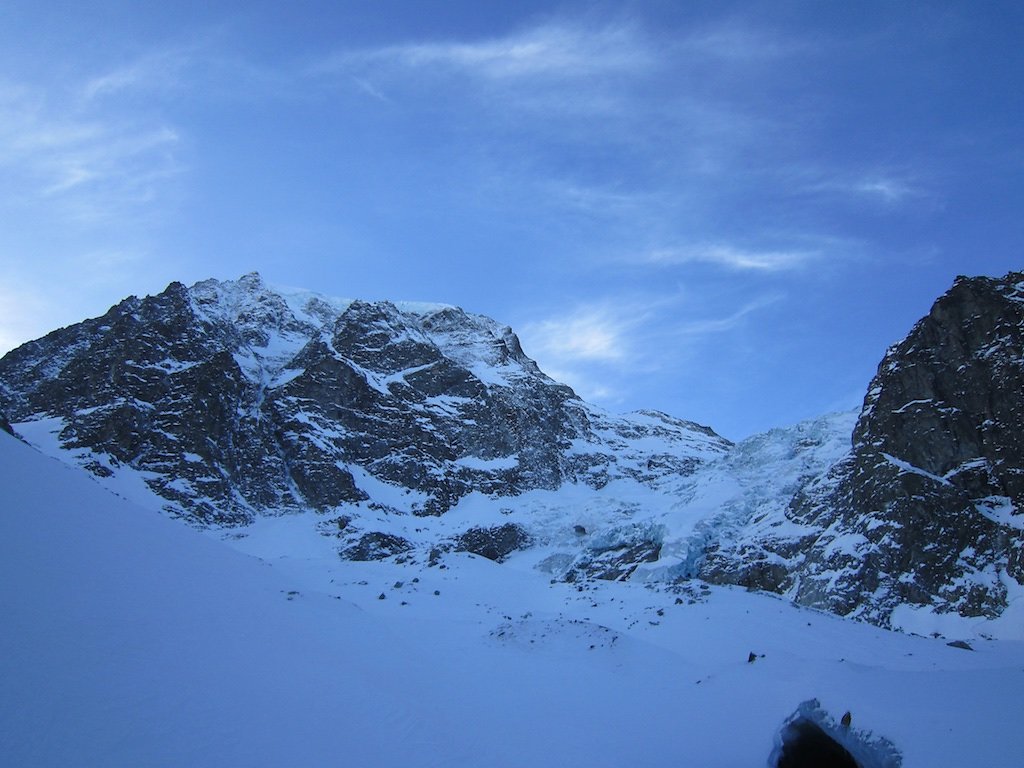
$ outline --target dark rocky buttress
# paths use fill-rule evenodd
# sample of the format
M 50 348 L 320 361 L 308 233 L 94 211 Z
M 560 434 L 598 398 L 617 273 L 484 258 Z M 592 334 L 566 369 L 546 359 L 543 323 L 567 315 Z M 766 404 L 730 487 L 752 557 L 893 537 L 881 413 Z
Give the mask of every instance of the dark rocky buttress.
M 902 341 L 888 350 L 871 384 L 853 434 L 853 451 L 825 476 L 813 479 L 793 498 L 786 515 L 795 532 L 747 545 L 745 561 L 711 556 L 705 571 L 711 578 L 792 594 L 797 602 L 885 625 L 899 620 L 891 614 L 900 604 L 970 616 L 998 616 L 1007 605 L 1006 575 L 1024 582 L 1024 340 L 1024 273 L 1011 273 L 1002 279 L 961 277 Z

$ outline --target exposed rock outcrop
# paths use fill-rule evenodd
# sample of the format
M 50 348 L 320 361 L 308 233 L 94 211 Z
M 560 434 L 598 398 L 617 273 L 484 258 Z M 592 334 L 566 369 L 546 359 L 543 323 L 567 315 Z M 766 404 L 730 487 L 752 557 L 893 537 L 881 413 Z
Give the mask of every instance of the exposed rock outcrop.
M 471 528 L 459 536 L 454 545 L 454 551 L 469 552 L 499 562 L 503 561 L 512 553 L 529 545 L 531 536 L 520 526 L 512 523 L 488 528 L 478 527 Z
M 792 595 L 797 602 L 884 625 L 900 625 L 895 609 L 994 617 L 1006 607 L 1008 577 L 1024 583 L 1024 395 L 1024 273 L 1012 273 L 1002 279 L 960 278 L 903 340 L 888 350 L 871 385 L 854 431 L 851 453 L 822 477 L 812 478 L 794 495 L 785 513 L 780 537 L 763 536 L 748 543 L 743 564 L 713 560 L 707 572 L 713 578 Z

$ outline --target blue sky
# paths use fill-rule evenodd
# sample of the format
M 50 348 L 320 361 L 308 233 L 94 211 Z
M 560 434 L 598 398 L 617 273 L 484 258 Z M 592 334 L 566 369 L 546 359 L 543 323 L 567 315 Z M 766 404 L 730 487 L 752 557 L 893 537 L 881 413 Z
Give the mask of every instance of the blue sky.
M 0 351 L 105 309 L 128 294 L 155 293 L 170 283 L 260 271 L 269 283 L 314 289 L 333 296 L 450 302 L 511 324 L 545 370 L 613 411 L 650 407 L 709 424 L 731 439 L 859 403 L 879 360 L 959 274 L 1000 275 L 1020 267 L 1024 225 L 1024 6 L 1010 2 L 721 2 L 517 3 L 439 2 L 49 3 L 7 1 L 0 11 Z

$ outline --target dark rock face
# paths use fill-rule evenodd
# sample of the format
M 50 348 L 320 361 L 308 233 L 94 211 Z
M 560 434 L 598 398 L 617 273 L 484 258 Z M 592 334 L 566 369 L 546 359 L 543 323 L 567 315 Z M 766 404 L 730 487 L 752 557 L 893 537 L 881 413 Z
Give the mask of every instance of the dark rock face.
M 406 552 L 412 549 L 412 543 L 398 536 L 381 532 L 371 532 L 361 535 L 356 543 L 339 552 L 343 558 L 355 561 L 383 560 Z
M 468 530 L 456 539 L 454 550 L 468 552 L 499 562 L 503 561 L 513 552 L 526 547 L 530 545 L 530 536 L 521 526 L 511 523 L 489 528 L 475 527 Z
M 1023 273 L 1012 273 L 1002 279 L 960 278 L 904 340 L 889 349 L 873 380 L 854 431 L 852 452 L 826 475 L 809 481 L 794 497 L 785 516 L 797 532 L 760 542 L 757 568 L 720 569 L 718 576 L 761 589 L 794 594 L 797 602 L 884 625 L 892 624 L 894 608 L 905 604 L 940 613 L 954 611 L 965 616 L 997 616 L 1007 605 L 1003 574 L 1024 581 L 1021 551 L 1024 539 L 1024 281 Z
M 250 522 L 255 515 L 307 509 L 329 512 L 345 504 L 370 500 L 383 488 L 390 512 L 439 516 L 470 492 L 509 496 L 533 489 L 553 489 L 568 481 L 598 486 L 616 475 L 650 479 L 700 463 L 694 454 L 726 451 L 729 443 L 703 428 L 654 413 L 634 421 L 608 417 L 582 402 L 571 389 L 546 377 L 524 353 L 511 329 L 453 307 L 341 301 L 268 289 L 254 273 L 234 282 L 205 281 L 188 288 L 175 282 L 158 296 L 126 299 L 102 316 L 57 331 L 13 351 L 0 360 L 0 406 L 14 424 L 49 425 L 53 440 L 77 463 L 106 478 L 126 469 L 136 472 L 169 512 L 199 524 L 234 525 Z M 657 457 L 630 448 L 630 441 L 656 435 L 678 451 Z M 359 556 L 376 551 L 369 540 L 353 550 Z M 395 549 L 394 542 L 375 542 L 383 552 Z
M 1002 280 L 959 278 L 950 292 L 940 299 L 905 340 L 889 351 L 867 396 L 862 417 L 855 430 L 855 443 L 866 451 L 891 456 L 949 484 L 976 499 L 992 496 L 1008 497 L 1018 508 L 1024 501 L 1024 391 L 1024 273 L 1012 273 Z

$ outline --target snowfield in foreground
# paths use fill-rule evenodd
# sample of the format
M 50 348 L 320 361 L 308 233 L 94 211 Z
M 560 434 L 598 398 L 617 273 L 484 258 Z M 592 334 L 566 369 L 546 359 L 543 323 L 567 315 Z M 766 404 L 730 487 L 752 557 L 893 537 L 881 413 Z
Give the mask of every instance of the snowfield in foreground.
M 736 589 L 696 586 L 675 594 L 636 583 L 555 584 L 528 564 L 498 564 L 467 553 L 448 553 L 437 567 L 342 562 L 313 526 L 267 518 L 231 546 L 114 496 L 84 475 L 0 434 L 4 510 L 0 520 L 0 566 L 5 587 L 0 602 L 0 764 L 13 766 L 322 765 L 425 766 L 768 766 L 784 737 L 813 723 L 844 743 L 864 766 L 1018 766 L 1024 762 L 1024 732 L 1018 725 L 1024 673 L 1024 644 L 1015 640 L 971 640 L 972 650 L 950 647 L 945 640 L 904 635 L 794 607 L 781 599 Z M 263 536 L 276 539 L 274 559 L 260 559 Z M 838 723 L 847 710 L 853 715 L 849 728 Z M 288 531 L 293 538 L 285 549 L 279 539 Z

